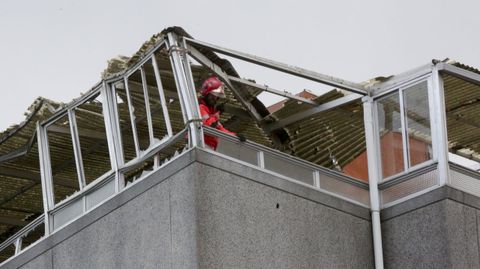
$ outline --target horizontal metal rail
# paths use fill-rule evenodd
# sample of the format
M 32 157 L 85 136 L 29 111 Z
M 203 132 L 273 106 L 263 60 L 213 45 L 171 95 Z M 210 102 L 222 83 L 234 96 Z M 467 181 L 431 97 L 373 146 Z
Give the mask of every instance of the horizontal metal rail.
M 20 230 L 0 244 L 0 252 L 2 251 L 12 244 L 14 244 L 17 240 L 18 239 L 27 235 L 32 231 L 36 229 L 39 226 L 44 223 L 44 218 L 45 220 L 44 214 L 42 214 L 29 223 Z
M 186 139 L 186 135 L 189 128 L 185 128 L 173 136 L 171 137 L 166 141 L 155 146 L 151 148 L 138 158 L 132 160 L 119 169 L 119 172 L 124 173 L 139 165 L 143 164 L 142 163 L 150 158 L 154 157 L 157 153 L 183 139 Z
M 347 175 L 342 174 L 338 172 L 306 161 L 297 157 L 293 156 L 287 154 L 256 143 L 251 141 L 242 142 L 243 146 L 259 151 L 265 152 L 288 162 L 316 171 L 329 176 L 333 178 L 366 190 L 370 189 L 369 188 L 368 184 Z M 238 138 L 212 128 L 207 126 L 203 126 L 205 133 L 213 135 L 232 142 L 238 142 Z M 312 175 L 312 183 L 313 181 L 313 173 Z
M 475 179 L 480 180 L 480 172 L 478 171 L 472 170 L 457 164 L 452 162 L 449 162 L 449 165 L 452 170 L 456 171 L 469 176 Z
M 186 41 L 192 44 L 209 49 L 222 54 L 233 57 L 269 68 L 286 73 L 321 83 L 356 93 L 363 95 L 369 95 L 362 85 L 330 76 L 325 75 L 312 71 L 278 62 L 253 55 L 221 47 L 201 41 L 189 38 L 185 38 Z
M 274 89 L 266 85 L 260 85 L 258 84 L 245 79 L 238 78 L 233 76 L 228 76 L 231 82 L 232 81 L 256 88 L 260 90 L 274 94 L 291 99 L 292 99 L 305 103 L 312 105 L 317 105 L 317 103 L 309 99 L 303 98 L 301 97 L 287 92 Z

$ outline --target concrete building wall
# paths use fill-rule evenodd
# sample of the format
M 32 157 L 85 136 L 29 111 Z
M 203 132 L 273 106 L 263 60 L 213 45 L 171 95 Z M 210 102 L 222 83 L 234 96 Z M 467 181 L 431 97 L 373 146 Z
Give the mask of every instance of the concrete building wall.
M 272 187 L 232 173 L 234 169 L 231 165 L 228 171 L 217 168 L 223 166 L 217 161 L 216 167 L 200 164 L 201 177 L 197 182 L 198 199 L 199 212 L 198 210 L 199 248 L 200 268 L 373 268 L 373 257 L 371 237 L 371 226 L 369 221 L 347 213 Z
M 480 199 L 448 187 L 444 187 L 432 192 L 388 209 L 384 213 L 384 219 L 382 226 L 384 248 L 385 268 L 480 268 L 479 243 L 480 228 L 478 220 Z
M 199 150 L 194 150 L 150 176 L 137 183 L 99 207 L 29 249 L 2 267 L 9 268 L 211 268 L 373 268 L 373 257 L 368 209 L 363 208 L 304 186 L 293 183 L 245 165 Z

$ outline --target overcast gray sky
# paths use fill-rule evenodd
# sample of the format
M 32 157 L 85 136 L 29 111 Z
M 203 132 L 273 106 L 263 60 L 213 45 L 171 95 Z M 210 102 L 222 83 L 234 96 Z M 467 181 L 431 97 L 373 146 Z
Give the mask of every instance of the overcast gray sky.
M 0 131 L 23 120 L 23 114 L 36 97 L 41 96 L 66 103 L 89 89 L 100 80 L 100 73 L 106 66 L 107 60 L 120 54 L 130 56 L 152 35 L 169 26 L 180 25 L 195 38 L 204 41 L 309 69 L 355 82 L 360 82 L 376 76 L 397 74 L 427 63 L 433 59 L 443 59 L 448 57 L 480 69 L 480 17 L 477 13 L 480 9 L 480 0 L 431 0 L 319 1 L 298 0 L 294 1 L 255 0 L 174 1 L 140 0 L 133 1 L 69 0 L 0 0 L 0 91 Z

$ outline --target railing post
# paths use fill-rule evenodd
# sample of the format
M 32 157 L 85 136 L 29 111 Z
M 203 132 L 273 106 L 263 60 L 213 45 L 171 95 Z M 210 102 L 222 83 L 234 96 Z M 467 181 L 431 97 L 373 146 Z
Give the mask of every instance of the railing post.
M 377 143 L 376 136 L 377 135 L 375 126 L 376 126 L 374 118 L 374 106 L 373 99 L 367 96 L 363 98 L 364 122 L 368 164 L 369 184 L 372 230 L 375 261 L 375 269 L 383 269 L 384 266 L 383 261 L 383 250 L 381 232 L 380 209 L 380 196 L 378 188 L 378 184 L 381 175 L 379 167 L 380 159 Z
M 438 161 L 439 186 L 447 185 L 450 182 L 448 156 L 448 138 L 446 120 L 446 115 L 443 80 L 439 73 L 438 67 L 434 66 L 431 77 L 428 82 L 429 84 L 429 96 L 431 111 L 430 117 L 433 119 L 434 132 L 432 134 L 432 140 L 433 151 Z
M 124 179 L 123 174 L 119 173 L 119 169 L 124 163 L 123 152 L 122 145 L 121 136 L 116 105 L 115 98 L 115 89 L 108 86 L 106 82 L 103 82 L 103 87 L 101 93 L 103 97 L 103 101 L 102 105 L 108 145 L 111 165 L 116 174 L 116 182 L 115 191 L 118 192 L 122 190 L 124 186 Z
M 45 236 L 49 235 L 52 229 L 51 221 L 49 212 L 54 206 L 52 179 L 52 177 L 49 154 L 48 151 L 48 144 L 46 136 L 46 132 L 45 128 L 41 126 L 42 125 L 37 121 L 37 137 L 39 160 L 41 177 L 42 193 L 44 212 L 45 219 L 44 223 L 45 229 Z
M 185 121 L 189 128 L 189 142 L 191 147 L 199 146 L 203 147 L 204 145 L 202 131 L 201 129 L 200 114 L 195 88 L 193 84 L 193 78 L 191 77 L 191 73 L 189 69 L 189 64 L 186 57 L 186 52 L 185 48 L 179 46 L 179 43 L 177 37 L 174 33 L 170 32 L 168 35 L 167 49 L 169 50 L 170 58 L 180 99 L 184 109 Z

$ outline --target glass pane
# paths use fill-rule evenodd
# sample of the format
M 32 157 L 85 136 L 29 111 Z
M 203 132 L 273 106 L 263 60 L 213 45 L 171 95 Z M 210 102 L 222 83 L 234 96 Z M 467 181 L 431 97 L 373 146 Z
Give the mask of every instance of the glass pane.
M 294 163 L 282 158 L 277 157 L 267 152 L 264 152 L 264 161 L 265 169 L 272 171 L 303 182 L 313 186 L 313 170 Z
M 409 147 L 409 152 L 410 166 L 414 166 L 428 160 L 432 159 L 432 150 L 431 133 L 428 96 L 428 85 L 426 81 L 424 81 L 405 90 L 404 95 L 405 113 L 407 120 L 407 124 Z
M 55 203 L 58 203 L 79 190 L 78 175 L 77 176 L 76 162 L 72 143 L 70 127 L 70 123 L 67 115 L 65 115 L 47 128 L 47 132 L 53 182 L 53 188 Z
M 115 84 L 116 94 L 117 112 L 119 121 L 119 125 L 121 136 L 123 151 L 124 162 L 128 162 L 136 157 L 135 148 L 132 130 L 130 117 L 125 86 L 122 82 Z
M 382 165 L 382 173 L 384 178 L 395 174 L 404 170 L 404 162 L 401 123 L 401 118 L 398 91 L 395 94 L 388 96 L 377 101 L 377 113 L 379 130 L 381 159 Z
M 98 95 L 77 107 L 75 111 L 78 132 L 86 183 L 88 184 L 105 173 L 111 170 L 111 166 L 105 127 L 103 112 L 102 101 L 100 95 Z
M 135 120 L 137 134 L 139 140 L 140 150 L 144 150 L 148 148 L 150 144 L 149 137 L 148 123 L 146 111 L 145 100 L 141 76 L 141 71 L 137 69 L 128 79 L 128 84 L 133 108 L 133 112 Z

